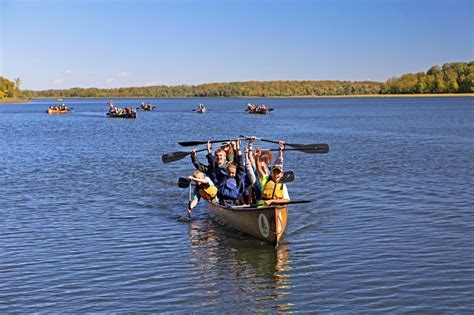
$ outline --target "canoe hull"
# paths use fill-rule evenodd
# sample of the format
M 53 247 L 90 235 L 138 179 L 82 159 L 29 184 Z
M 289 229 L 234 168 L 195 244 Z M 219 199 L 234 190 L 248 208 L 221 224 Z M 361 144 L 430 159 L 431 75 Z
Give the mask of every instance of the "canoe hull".
M 248 111 L 249 114 L 256 114 L 265 115 L 270 111 L 266 110 L 264 111 Z
M 136 114 L 134 111 L 133 113 L 123 114 L 115 114 L 107 113 L 106 115 L 112 118 L 132 118 L 132 119 L 136 118 Z
M 285 231 L 287 222 L 287 206 L 277 207 L 251 208 L 242 208 L 238 209 L 234 208 L 227 208 L 217 204 L 208 202 L 208 211 L 212 219 L 221 225 L 232 228 L 267 242 L 273 245 L 278 245 L 279 242 Z
M 70 112 L 66 109 L 67 110 L 59 110 L 48 108 L 47 113 L 50 114 L 64 114 Z

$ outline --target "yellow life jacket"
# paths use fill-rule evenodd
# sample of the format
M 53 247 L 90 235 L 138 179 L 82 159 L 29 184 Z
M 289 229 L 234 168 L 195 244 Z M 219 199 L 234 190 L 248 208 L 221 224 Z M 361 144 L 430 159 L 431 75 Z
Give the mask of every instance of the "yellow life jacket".
M 269 199 L 283 199 L 284 193 L 283 188 L 283 184 L 280 183 L 276 184 L 272 179 L 268 179 L 264 187 L 262 195 L 262 199 L 268 200 Z
M 199 186 L 197 190 L 199 195 L 206 200 L 211 201 L 216 197 L 217 193 L 217 187 L 212 185 L 207 184 L 201 188 Z

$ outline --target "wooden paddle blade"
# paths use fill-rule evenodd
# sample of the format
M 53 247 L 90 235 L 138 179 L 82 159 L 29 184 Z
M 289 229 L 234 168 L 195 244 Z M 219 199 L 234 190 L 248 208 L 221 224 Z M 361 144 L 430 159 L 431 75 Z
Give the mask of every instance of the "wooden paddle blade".
M 163 163 L 169 163 L 180 160 L 187 156 L 191 154 L 190 152 L 183 152 L 179 151 L 177 152 L 173 152 L 162 155 L 162 159 Z
M 191 181 L 187 178 L 181 177 L 178 180 L 178 187 L 183 188 L 188 188 L 190 184 Z

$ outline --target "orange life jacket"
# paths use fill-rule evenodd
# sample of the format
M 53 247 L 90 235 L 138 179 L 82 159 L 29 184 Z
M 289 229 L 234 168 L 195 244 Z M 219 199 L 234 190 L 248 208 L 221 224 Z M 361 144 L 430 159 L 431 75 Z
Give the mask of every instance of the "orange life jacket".
M 284 190 L 283 185 L 285 185 L 280 183 L 276 184 L 272 179 L 269 179 L 266 183 L 264 187 L 262 195 L 262 199 L 268 200 L 271 199 L 283 199 L 283 188 Z
M 201 187 L 198 186 L 197 191 L 200 196 L 206 200 L 211 201 L 216 197 L 217 193 L 217 188 L 218 187 L 207 184 L 208 185 L 200 185 Z

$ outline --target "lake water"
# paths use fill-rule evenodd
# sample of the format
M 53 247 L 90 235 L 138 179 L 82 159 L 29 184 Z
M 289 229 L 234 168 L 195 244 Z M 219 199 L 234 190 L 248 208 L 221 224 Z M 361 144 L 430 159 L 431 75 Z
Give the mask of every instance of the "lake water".
M 153 112 L 139 112 L 136 120 L 111 119 L 105 116 L 108 99 L 65 99 L 65 103 L 76 110 L 66 115 L 46 115 L 46 107 L 59 101 L 35 100 L 28 104 L 0 105 L 0 313 L 92 313 L 96 312 L 255 313 L 426 313 L 471 314 L 474 310 L 474 98 L 450 98 L 250 99 L 115 99 L 116 106 L 137 106 L 145 100 L 158 108 Z M 223 229 L 210 221 L 203 203 L 195 209 L 192 223 L 179 222 L 179 218 L 185 215 L 188 191 L 177 187 L 177 177 L 188 175 L 194 170 L 189 158 L 168 164 L 162 164 L 161 155 L 170 152 L 191 150 L 179 146 L 178 141 L 234 138 L 241 134 L 296 143 L 329 143 L 330 154 L 315 155 L 292 151 L 285 153 L 285 169 L 295 171 L 296 180 L 288 185 L 292 199 L 314 199 L 313 203 L 290 206 L 287 233 L 278 249 L 252 238 Z M 248 115 L 244 110 L 248 101 L 263 102 L 275 110 L 268 115 Z M 206 115 L 193 112 L 200 101 L 208 107 Z M 277 146 L 261 142 L 263 148 L 273 148 Z

